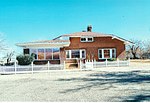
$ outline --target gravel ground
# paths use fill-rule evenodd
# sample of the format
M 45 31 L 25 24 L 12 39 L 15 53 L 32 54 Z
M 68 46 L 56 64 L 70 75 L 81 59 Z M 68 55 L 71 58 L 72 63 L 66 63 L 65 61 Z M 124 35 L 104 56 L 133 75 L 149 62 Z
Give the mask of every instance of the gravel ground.
M 42 73 L 28 74 L 6 75 L 0 75 L 0 101 L 4 101 L 8 102 L 10 101 L 14 102 L 19 101 L 23 102 L 26 101 L 31 102 L 29 101 L 44 102 L 49 101 L 51 102 L 56 101 L 54 102 L 61 101 L 67 101 L 72 102 L 70 101 L 83 102 L 95 102 L 99 101 L 104 102 L 110 102 L 131 101 L 129 102 L 136 101 L 140 102 L 149 101 L 150 103 L 150 63 L 134 63 L 136 62 L 132 63 L 130 67 L 113 67 L 101 68 L 94 70 L 88 71 L 69 71 L 71 70 L 65 71 L 52 71 L 49 73 Z

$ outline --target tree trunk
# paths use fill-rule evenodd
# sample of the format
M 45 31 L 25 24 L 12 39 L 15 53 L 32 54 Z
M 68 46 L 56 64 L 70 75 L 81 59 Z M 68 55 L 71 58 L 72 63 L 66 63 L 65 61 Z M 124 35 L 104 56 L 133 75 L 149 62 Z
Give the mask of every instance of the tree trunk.
M 133 55 L 133 59 L 137 59 L 136 54 L 137 53 L 132 53 Z

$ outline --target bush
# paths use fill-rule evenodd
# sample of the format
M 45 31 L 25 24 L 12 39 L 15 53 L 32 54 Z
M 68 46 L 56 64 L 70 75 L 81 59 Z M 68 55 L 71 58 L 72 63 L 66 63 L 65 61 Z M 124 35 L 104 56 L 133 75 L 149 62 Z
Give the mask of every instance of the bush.
M 27 65 L 31 64 L 31 63 L 34 59 L 34 57 L 27 54 L 23 55 L 16 56 L 18 57 L 16 59 L 18 60 L 18 64 L 21 65 Z
M 111 58 L 109 59 L 107 60 L 109 61 L 116 61 L 116 58 Z
M 6 63 L 3 65 L 7 66 L 11 66 L 14 65 L 14 62 L 10 62 L 12 63 Z

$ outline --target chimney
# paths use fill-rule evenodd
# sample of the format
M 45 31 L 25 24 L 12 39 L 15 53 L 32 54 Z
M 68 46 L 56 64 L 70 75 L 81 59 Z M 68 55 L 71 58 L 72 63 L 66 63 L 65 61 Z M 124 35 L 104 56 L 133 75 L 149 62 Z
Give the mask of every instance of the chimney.
M 92 32 L 92 26 L 90 25 L 88 25 L 87 30 L 87 32 Z

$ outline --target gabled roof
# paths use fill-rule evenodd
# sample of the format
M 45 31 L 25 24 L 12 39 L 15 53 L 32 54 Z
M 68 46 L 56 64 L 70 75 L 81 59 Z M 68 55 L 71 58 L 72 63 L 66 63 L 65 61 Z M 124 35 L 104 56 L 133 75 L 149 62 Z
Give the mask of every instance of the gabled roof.
M 113 34 L 108 34 L 93 32 L 74 32 L 76 33 L 66 34 L 65 34 L 53 39 L 53 40 L 57 40 L 62 37 L 84 37 L 88 36 L 93 37 L 112 37 L 112 39 L 117 39 L 121 41 L 125 42 L 125 44 L 129 44 L 132 43 L 132 44 L 134 43 L 130 41 L 117 36 Z
M 76 32 L 74 33 L 61 35 L 63 36 L 76 37 L 88 36 L 97 37 L 108 37 L 112 35 L 110 34 L 106 34 L 93 32 Z
M 113 34 L 95 33 L 97 32 L 74 32 L 76 33 L 66 34 L 65 34 L 53 39 L 54 40 L 44 40 L 31 42 L 21 43 L 16 44 L 17 46 L 24 47 L 60 47 L 69 46 L 70 42 L 69 39 L 64 39 L 65 37 L 69 38 L 67 37 L 88 37 L 86 36 L 95 37 L 111 37 L 113 39 L 117 39 L 124 42 L 126 44 L 128 44 L 132 43 L 133 45 L 133 42 L 127 40 L 117 36 Z

